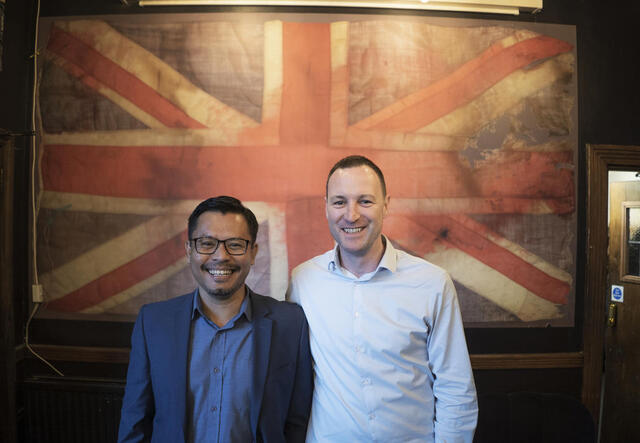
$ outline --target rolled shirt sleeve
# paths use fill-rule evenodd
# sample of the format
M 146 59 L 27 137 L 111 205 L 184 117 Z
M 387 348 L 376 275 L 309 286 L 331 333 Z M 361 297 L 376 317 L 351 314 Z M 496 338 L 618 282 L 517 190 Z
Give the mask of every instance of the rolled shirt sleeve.
M 447 274 L 444 283 L 441 296 L 437 300 L 427 345 L 431 371 L 433 375 L 433 393 L 435 400 L 434 433 L 436 442 L 472 442 L 477 420 L 478 411 L 476 393 L 456 292 L 452 282 Z

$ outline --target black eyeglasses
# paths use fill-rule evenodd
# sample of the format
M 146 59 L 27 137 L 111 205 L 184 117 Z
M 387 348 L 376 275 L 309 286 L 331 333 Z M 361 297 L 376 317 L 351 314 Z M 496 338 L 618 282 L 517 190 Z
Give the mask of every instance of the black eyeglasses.
M 200 254 L 209 255 L 215 253 L 221 243 L 223 244 L 228 254 L 238 256 L 246 253 L 250 241 L 242 238 L 230 238 L 225 240 L 221 240 L 211 237 L 206 236 L 192 239 L 190 241 L 194 243 L 196 251 Z

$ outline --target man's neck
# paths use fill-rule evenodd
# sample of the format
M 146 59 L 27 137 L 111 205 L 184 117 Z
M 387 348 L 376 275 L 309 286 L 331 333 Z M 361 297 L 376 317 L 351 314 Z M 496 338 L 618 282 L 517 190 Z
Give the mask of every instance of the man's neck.
M 375 270 L 379 264 L 383 256 L 386 249 L 386 240 L 381 236 L 372 248 L 364 255 L 360 256 L 342 253 L 338 245 L 338 257 L 340 261 L 340 265 L 359 278 L 361 276 Z
M 227 299 L 223 300 L 219 300 L 212 297 L 199 291 L 201 306 L 207 318 L 220 327 L 222 327 L 228 323 L 240 310 L 246 294 L 245 286 L 243 285 L 237 292 Z

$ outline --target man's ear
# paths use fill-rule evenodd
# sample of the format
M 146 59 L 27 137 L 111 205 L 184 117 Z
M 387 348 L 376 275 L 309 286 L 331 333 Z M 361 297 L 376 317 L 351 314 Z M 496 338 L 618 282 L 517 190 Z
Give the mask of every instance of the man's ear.
M 251 246 L 250 253 L 252 254 L 251 259 L 251 265 L 254 265 L 255 263 L 255 259 L 257 255 L 259 249 L 259 245 L 256 243 L 255 243 Z
M 187 240 L 185 243 L 185 248 L 187 263 L 191 263 L 190 262 L 191 246 L 190 241 Z
M 328 210 L 328 203 L 326 195 L 324 198 L 325 206 L 325 216 L 327 220 L 329 219 Z
M 384 198 L 383 217 L 386 217 L 388 213 L 389 209 L 390 200 L 390 196 L 388 195 Z

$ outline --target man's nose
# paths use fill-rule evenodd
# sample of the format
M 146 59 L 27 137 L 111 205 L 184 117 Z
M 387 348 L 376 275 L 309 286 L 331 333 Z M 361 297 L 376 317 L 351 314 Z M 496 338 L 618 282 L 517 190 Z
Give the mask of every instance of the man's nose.
M 359 213 L 358 209 L 357 204 L 353 203 L 351 203 L 347 205 L 346 218 L 348 222 L 354 222 L 358 220 L 359 218 Z
M 213 254 L 212 253 L 210 257 L 222 260 L 226 259 L 230 257 L 230 255 L 227 251 L 224 243 L 223 242 L 219 242 L 217 249 L 215 250 Z

